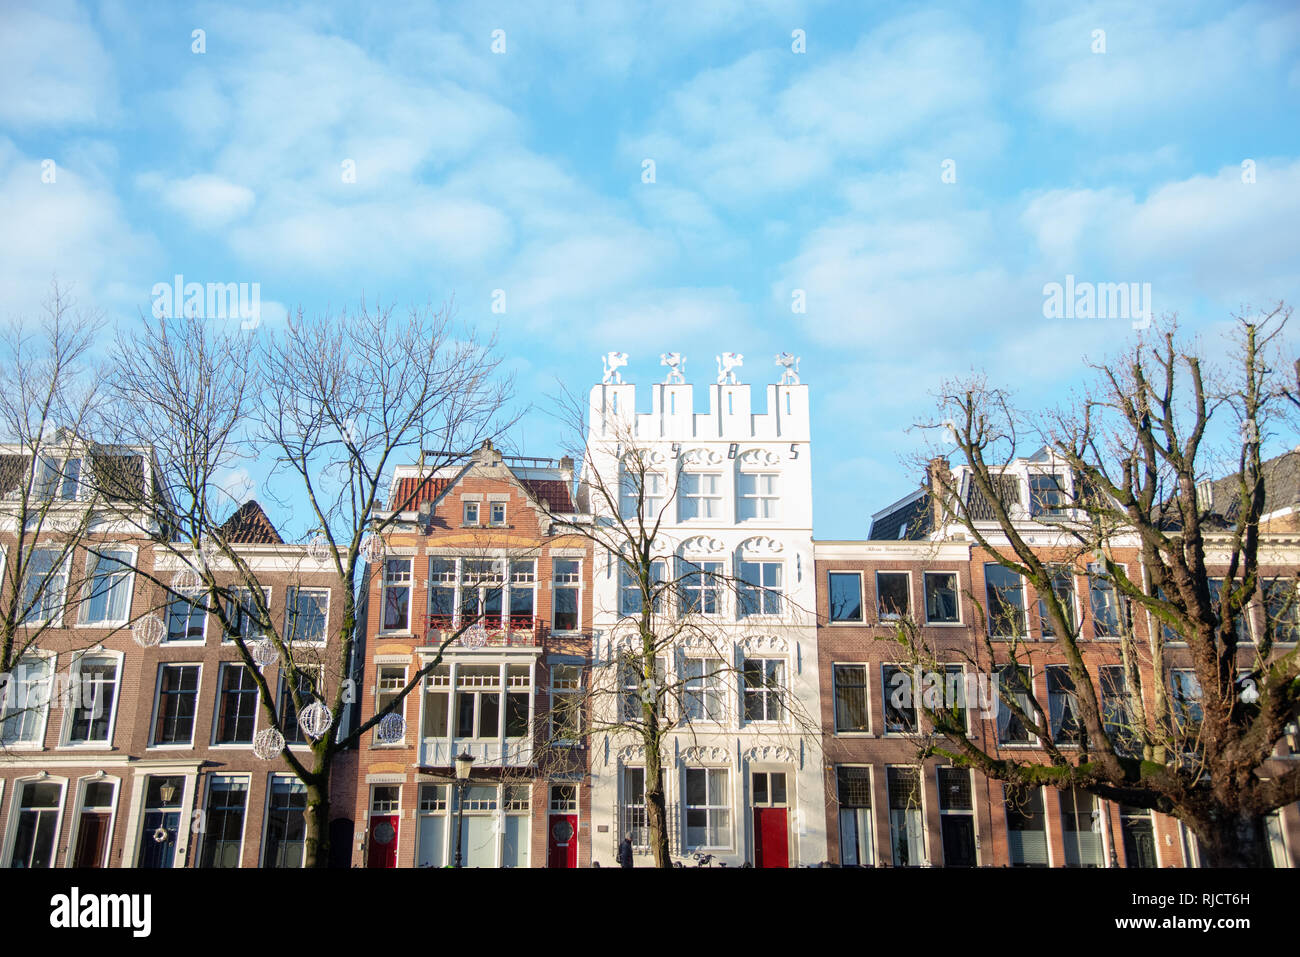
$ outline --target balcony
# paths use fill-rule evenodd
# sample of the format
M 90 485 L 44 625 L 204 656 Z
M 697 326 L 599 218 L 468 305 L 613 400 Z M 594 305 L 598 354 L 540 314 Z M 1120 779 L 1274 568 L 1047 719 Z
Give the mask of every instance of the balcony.
M 497 739 L 449 739 L 440 737 L 423 739 L 421 750 L 421 765 L 428 767 L 450 767 L 454 765 L 455 756 L 467 752 L 475 758 L 475 767 L 516 767 L 529 765 L 532 761 L 532 742 L 528 737 Z
M 503 622 L 499 619 L 484 622 L 486 640 L 483 645 L 475 645 L 467 641 L 470 632 L 463 633 L 451 644 L 451 648 L 465 648 L 486 647 L 490 648 L 533 647 L 541 644 L 547 636 L 548 626 L 542 619 L 526 616 L 509 616 Z M 455 631 L 459 624 L 453 616 L 427 614 L 422 617 L 425 637 L 430 644 L 441 644 L 448 634 Z

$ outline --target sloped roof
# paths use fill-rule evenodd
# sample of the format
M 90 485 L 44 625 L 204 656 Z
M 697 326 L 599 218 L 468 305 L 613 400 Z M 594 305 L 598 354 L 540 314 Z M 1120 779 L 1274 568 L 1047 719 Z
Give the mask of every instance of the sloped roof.
M 1261 471 L 1265 485 L 1265 500 L 1262 511 L 1263 516 L 1272 514 L 1290 506 L 1300 505 L 1300 448 L 1262 462 Z M 1209 523 L 1226 527 L 1235 526 L 1240 505 L 1238 482 L 1238 472 L 1211 482 L 1211 501 Z
M 872 540 L 909 540 L 922 539 L 928 536 L 932 530 L 932 511 L 930 507 L 930 494 L 926 492 L 873 520 L 868 538 Z
M 560 480 L 520 479 L 521 483 L 548 511 L 560 513 L 572 513 L 574 509 L 570 488 L 567 482 Z
M 416 510 L 422 503 L 435 501 L 451 483 L 452 479 L 446 477 L 428 476 L 422 479 L 414 477 L 398 478 L 389 505 L 389 510 Z
M 251 499 L 238 508 L 234 514 L 221 526 L 221 531 L 226 540 L 233 543 L 250 544 L 284 544 L 282 539 L 258 502 Z

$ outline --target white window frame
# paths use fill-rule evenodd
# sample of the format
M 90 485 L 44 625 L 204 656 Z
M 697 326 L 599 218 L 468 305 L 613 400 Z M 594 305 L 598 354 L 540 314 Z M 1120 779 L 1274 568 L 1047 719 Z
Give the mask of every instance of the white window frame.
M 269 831 L 271 808 L 275 785 L 279 779 L 287 780 L 290 784 L 297 783 L 301 784 L 294 774 L 282 772 L 270 772 L 267 777 L 263 806 L 261 840 L 258 847 L 258 855 L 257 866 L 265 869 L 265 856 L 267 849 L 267 838 Z M 302 862 L 300 869 L 305 867 L 305 831 L 304 834 Z M 305 807 L 303 813 L 305 819 L 306 811 Z
M 462 501 L 462 527 L 479 527 L 481 518 L 481 502 L 477 501 Z M 471 511 L 473 519 L 471 522 Z
M 1006 641 L 1027 640 L 1029 636 L 1029 614 L 1027 588 L 1027 583 L 1025 578 L 996 562 L 985 562 L 984 567 L 986 614 L 986 631 L 991 639 L 997 641 Z M 994 617 L 989 590 L 996 587 L 989 582 L 989 569 L 995 569 L 1015 577 L 1018 582 L 1020 633 L 994 634 Z
M 724 724 L 728 722 L 728 706 L 724 661 L 719 657 L 707 655 L 689 655 L 682 658 L 682 723 Z M 697 698 L 701 705 L 701 714 L 697 717 L 691 717 L 691 698 Z M 689 669 L 697 663 L 702 673 L 697 676 L 692 676 Z M 710 716 L 709 701 L 715 702 L 714 716 Z M 716 668 L 710 671 L 707 666 L 709 662 L 716 663 Z M 692 682 L 698 683 L 695 688 L 690 687 Z
M 778 559 L 760 559 L 741 556 L 737 558 L 737 579 L 736 612 L 738 621 L 760 618 L 779 619 L 785 614 L 789 596 L 787 577 L 785 573 L 785 561 Z M 752 564 L 759 567 L 759 584 L 746 582 L 742 573 L 744 564 Z M 763 584 L 764 569 L 769 566 L 775 566 L 778 570 L 778 582 L 774 588 Z M 746 614 L 745 605 L 745 592 L 747 588 L 752 590 L 758 606 L 757 610 Z M 764 606 L 774 595 L 779 609 L 774 612 L 765 610 Z
M 680 612 L 684 615 L 695 615 L 710 619 L 718 619 L 727 615 L 726 591 L 718 581 L 725 575 L 726 564 L 722 557 L 693 559 L 678 556 L 677 560 L 679 585 L 682 596 Z M 688 592 L 699 596 L 699 609 L 687 609 L 685 598 Z M 715 611 L 704 611 L 704 598 L 707 593 L 712 593 Z M 693 580 L 699 585 L 689 583 Z M 704 566 L 715 566 L 710 569 Z
M 866 605 L 863 584 L 863 573 L 857 570 L 845 569 L 828 569 L 826 582 L 827 606 L 827 622 L 830 627 L 849 626 L 861 626 L 866 623 L 865 606 Z M 832 605 L 833 593 L 831 582 L 833 576 L 856 577 L 859 603 L 859 614 L 857 618 L 835 618 Z
M 682 793 L 682 847 L 688 851 L 728 851 L 734 847 L 735 839 L 736 815 L 735 811 L 733 769 L 725 766 L 703 766 L 689 765 L 682 769 L 681 783 Z M 715 813 L 725 810 L 727 816 L 725 843 L 692 845 L 689 841 L 689 817 L 691 810 L 705 810 L 706 821 L 711 822 Z M 689 804 L 689 776 L 693 773 L 705 773 L 705 800 L 707 801 L 711 776 L 720 773 L 725 775 L 724 791 L 727 801 L 725 805 L 704 804 L 696 805 Z M 710 824 L 706 824 L 706 830 L 714 829 Z
M 736 499 L 737 503 L 736 517 L 738 523 L 778 523 L 781 518 L 781 472 L 773 470 L 751 470 L 743 469 L 737 473 Z M 745 517 L 748 505 L 752 502 L 755 515 Z M 755 486 L 752 492 L 745 490 L 745 484 L 752 480 Z M 770 489 L 764 490 L 764 484 L 770 485 Z
M 155 670 L 154 693 L 147 738 L 146 750 L 185 750 L 193 748 L 199 722 L 202 685 L 204 667 L 201 661 L 164 661 L 158 663 Z M 157 743 L 154 739 L 157 729 L 161 699 L 161 677 L 165 668 L 198 667 L 194 695 L 194 715 L 189 739 L 184 742 Z
M 388 662 L 375 664 L 374 707 L 374 714 L 378 714 L 384 706 L 383 701 L 385 694 L 397 694 L 404 688 L 408 680 L 409 669 L 406 664 Z M 406 748 L 405 731 L 400 739 L 389 741 L 381 741 L 372 733 L 371 746 L 375 748 Z M 402 672 L 395 689 L 391 684 L 385 686 L 385 680 L 392 681 L 384 678 L 384 672 L 389 670 Z M 402 716 L 405 728 L 410 726 L 405 722 L 408 694 L 390 714 L 398 714 Z
M 241 633 L 245 643 L 264 639 L 267 631 L 259 625 L 255 626 L 257 630 L 254 634 L 243 635 L 244 623 L 249 618 L 240 601 L 239 606 Z M 273 614 L 272 595 L 274 589 L 270 586 L 262 586 L 264 601 L 269 617 Z M 250 606 L 252 603 L 252 590 L 247 586 L 230 586 L 229 591 L 234 595 L 247 596 Z M 235 645 L 235 639 L 228 634 L 222 633 L 222 644 Z M 227 617 L 231 614 L 227 608 Z
M 643 484 L 641 505 L 644 511 L 638 516 L 636 509 L 637 499 L 634 475 L 629 473 L 625 465 L 620 482 L 620 517 L 626 521 L 639 517 L 642 523 L 653 526 L 659 519 L 668 498 L 666 474 L 651 470 L 641 472 Z
M 54 696 L 54 679 L 58 673 L 58 654 L 31 647 L 18 661 L 19 666 L 27 659 L 36 659 L 49 662 L 49 675 L 46 680 L 45 702 L 41 710 L 39 721 L 39 729 L 33 741 L 22 740 L 7 744 L 0 743 L 0 749 L 36 751 L 43 750 Z M 0 729 L 7 716 L 7 707 L 0 710 Z M 11 685 L 6 687 L 5 696 L 12 693 L 11 688 L 13 680 L 11 676 Z
M 939 851 L 943 853 L 943 820 L 944 816 L 969 817 L 972 824 L 974 860 L 974 867 L 982 866 L 981 844 L 979 828 L 979 819 L 976 813 L 976 786 L 971 769 L 957 767 L 950 765 L 935 766 L 934 779 L 936 787 L 936 807 L 939 817 L 939 829 L 937 837 Z M 972 806 L 968 809 L 944 808 L 941 773 L 945 769 L 965 774 L 970 785 L 969 792 Z M 949 866 L 945 857 L 944 866 Z
M 886 815 L 889 825 L 889 834 L 890 862 L 892 867 L 928 867 L 930 862 L 930 839 L 928 823 L 925 777 L 921 769 L 914 764 L 891 764 L 885 764 Z M 897 809 L 911 814 L 911 808 L 895 809 L 892 805 L 889 786 L 890 771 L 904 771 L 913 772 L 916 778 L 918 802 L 915 812 L 919 818 L 919 840 L 922 859 L 918 862 L 904 865 L 897 862 L 897 848 L 894 842 L 894 813 Z
M 1042 833 L 1044 837 L 1046 853 L 1046 861 L 1043 866 L 1049 869 L 1054 866 L 1050 806 L 1043 785 L 1028 789 L 1038 793 L 1043 823 Z M 1007 863 L 1010 868 L 1018 866 L 1011 860 L 1010 817 L 1006 814 L 1008 805 L 1007 794 L 1008 786 L 1007 782 L 1002 782 L 1002 792 L 1001 797 L 1004 827 L 1007 843 Z M 1019 865 L 1027 869 L 1027 865 Z
M 911 615 L 914 598 L 911 585 L 911 572 L 907 570 L 885 569 L 876 569 L 874 572 L 875 600 L 875 613 L 878 621 L 896 621 Z M 882 575 L 901 575 L 905 578 L 907 585 L 907 597 L 908 607 L 906 611 L 901 614 L 883 612 L 881 605 L 880 577 Z
M 244 811 L 241 824 L 238 859 L 242 869 L 246 845 L 248 821 L 252 808 L 252 775 L 248 773 L 211 773 L 207 775 L 204 790 L 203 809 L 205 824 L 211 809 L 212 784 L 217 779 L 234 779 L 244 781 L 246 785 Z M 201 869 L 201 862 L 208 833 L 205 829 L 195 848 L 194 869 Z
M 223 695 L 223 676 L 228 668 L 243 667 L 248 670 L 242 661 L 233 659 L 218 661 L 217 681 L 214 691 L 214 709 L 211 723 L 209 747 L 216 749 L 236 749 L 251 750 L 260 725 L 262 711 L 260 690 L 254 685 L 255 698 L 253 709 L 253 723 L 252 736 L 248 742 L 217 742 L 217 736 L 220 726 L 220 717 Z
M 76 623 L 81 627 L 112 628 L 124 626 L 131 620 L 131 610 L 134 599 L 135 570 L 138 560 L 138 546 L 116 545 L 110 548 L 102 548 L 101 551 L 128 554 L 130 558 L 126 570 L 127 590 L 126 607 L 126 617 L 117 619 L 106 619 L 99 621 L 91 621 L 86 617 L 94 587 L 95 578 L 91 568 L 96 570 L 101 557 L 88 553 L 86 557 L 86 580 L 82 588 L 82 597 Z
M 1022 749 L 1039 747 L 1041 742 L 1039 738 L 1032 728 L 1026 726 L 1025 730 L 1028 736 L 1028 741 L 1002 742 L 1001 737 L 1001 727 L 994 727 L 994 740 L 996 748 Z M 1001 668 L 1019 668 L 1027 673 L 1028 694 L 1032 694 L 1034 698 L 1038 697 L 1034 684 L 1038 677 L 1029 666 L 1008 663 L 996 665 L 999 675 L 999 711 L 1006 706 L 1001 697 L 1001 689 L 1006 685 L 1001 679 Z M 1033 707 L 1032 702 L 1023 702 L 1022 707 L 1035 722 L 1042 723 L 1042 717 Z M 1013 716 L 1008 708 L 1008 714 Z
M 678 485 L 678 504 L 679 521 L 686 523 L 720 523 L 726 521 L 723 512 L 723 477 L 720 471 L 684 470 L 679 474 Z M 688 492 L 686 486 L 688 478 L 698 491 Z M 688 515 L 687 502 L 692 503 L 695 514 Z
M 285 716 L 281 709 L 282 703 L 292 707 L 292 694 L 286 697 L 285 692 L 287 685 L 287 671 L 282 668 L 279 672 L 276 689 L 276 723 L 283 729 L 285 722 Z M 306 663 L 296 667 L 299 673 L 314 672 L 312 684 L 317 688 L 318 692 L 322 691 L 324 684 L 324 663 Z M 286 745 L 292 749 L 309 749 L 311 745 L 311 738 L 303 733 L 304 741 L 289 741 L 286 734 Z M 295 728 L 301 731 L 298 719 L 299 711 L 295 711 Z M 325 695 L 323 693 L 316 695 L 320 700 L 324 700 Z
M 384 559 L 381 580 L 381 589 L 379 631 L 384 634 L 403 634 L 412 632 L 412 620 L 414 601 L 414 556 L 389 556 Z M 403 588 L 407 591 L 405 623 L 391 628 L 385 624 L 387 613 L 387 599 L 389 588 Z M 390 562 L 406 562 L 406 579 L 389 579 Z M 326 615 L 326 632 L 328 632 L 328 609 Z
M 553 744 L 564 746 L 578 744 L 582 741 L 585 715 L 579 714 L 579 734 L 578 738 L 556 737 L 556 716 L 559 698 L 577 696 L 581 707 L 581 699 L 585 689 L 584 664 L 578 659 L 556 659 L 548 663 L 548 688 L 550 707 L 548 737 Z M 558 684 L 558 674 L 562 669 L 578 669 L 577 686 Z M 506 703 L 503 699 L 502 704 L 503 718 Z
M 175 594 L 168 594 L 165 612 L 165 622 L 167 633 L 162 644 L 168 647 L 196 647 L 206 645 L 208 621 L 210 614 L 206 610 L 202 612 L 202 636 L 198 638 L 183 638 L 173 640 L 169 638 L 171 627 L 172 610 L 174 605 L 186 600 L 182 595 L 191 596 L 187 603 L 190 610 L 186 617 L 187 623 L 199 606 L 200 600 L 204 600 L 204 589 L 191 589 Z
M 1049 573 L 1058 570 L 1064 572 L 1064 577 L 1068 577 L 1070 584 L 1070 602 L 1069 611 L 1077 633 L 1080 629 L 1082 618 L 1078 585 L 1078 577 L 1076 569 L 1070 564 L 1050 563 L 1046 566 Z M 1055 623 L 1050 621 L 1049 616 L 1042 614 L 1046 610 L 1044 601 L 1041 595 L 1036 594 L 1036 610 L 1038 621 L 1039 639 L 1046 641 L 1059 641 L 1063 636 L 1055 635 L 1050 635 L 1045 632 L 1044 623 L 1048 623 L 1055 627 Z M 1057 576 L 1053 573 L 1053 582 Z
M 551 562 L 551 582 L 552 602 L 550 628 L 555 634 L 581 634 L 583 619 L 583 567 L 585 559 L 580 557 L 553 556 Z M 556 593 L 562 588 L 574 591 L 576 598 L 575 629 L 559 629 L 556 625 L 556 615 L 558 611 L 558 603 L 555 599 Z M 559 581 L 555 571 L 555 566 L 558 561 L 571 561 L 577 564 L 576 582 Z
M 1123 635 L 1123 623 L 1125 599 L 1115 582 L 1105 577 L 1107 575 L 1105 563 L 1091 562 L 1086 570 L 1086 577 L 1089 589 L 1089 601 L 1088 612 L 1092 627 L 1090 636 L 1091 640 L 1106 641 L 1119 641 Z M 1093 583 L 1095 578 L 1108 587 L 1115 599 L 1116 621 L 1116 635 L 1098 635 L 1097 620 L 1093 603 Z M 1127 576 L 1127 564 L 1115 563 L 1118 568 Z M 1100 572 L 1094 572 L 1094 568 L 1099 568 Z
M 62 582 L 58 614 L 47 619 L 25 617 L 17 623 L 20 627 L 37 628 L 62 628 L 68 602 L 68 588 L 70 580 L 70 569 L 72 554 L 70 549 L 61 561 L 62 569 L 60 575 Z M 59 548 L 38 543 L 29 547 L 27 570 L 29 575 L 31 570 L 31 553 L 38 551 L 60 552 Z M 55 574 L 52 567 L 39 600 L 43 603 L 47 597 L 50 584 Z M 28 580 L 25 575 L 19 591 L 21 604 L 26 605 Z M 29 616 L 38 606 L 34 605 L 29 611 Z
M 508 516 L 507 502 L 501 501 L 493 501 L 488 503 L 489 527 L 505 527 L 507 524 L 507 514 Z M 500 510 L 500 519 L 495 518 L 498 510 Z
M 115 665 L 115 674 L 106 741 L 73 742 L 71 738 L 75 709 L 65 704 L 63 710 L 59 743 L 59 747 L 92 750 L 111 750 L 113 745 L 124 671 L 124 653 L 97 647 L 75 655 L 69 667 L 69 677 L 79 696 L 81 684 L 81 667 L 85 659 L 111 659 Z
M 875 867 L 878 859 L 876 823 L 875 767 L 869 764 L 847 762 L 834 765 L 835 770 L 837 843 L 837 852 L 841 867 Z M 844 836 L 842 815 L 848 810 L 855 812 L 855 825 L 862 821 L 866 822 L 868 833 L 865 846 L 870 855 L 870 862 L 853 864 L 845 864 L 843 858 Z M 853 768 L 867 771 L 867 789 L 870 802 L 869 806 L 853 805 L 846 806 L 840 803 L 839 784 L 839 772 L 841 768 Z M 868 813 L 862 815 L 862 810 Z
M 882 737 L 906 737 L 918 735 L 921 730 L 921 709 L 917 707 L 916 699 L 920 689 L 917 686 L 916 669 L 907 664 L 886 661 L 879 664 L 879 672 L 881 677 L 882 699 L 881 697 Z M 889 714 L 887 709 L 894 690 L 893 681 L 886 673 L 886 669 L 893 669 L 908 676 L 911 699 L 910 709 L 913 717 L 914 728 L 910 730 L 894 730 L 890 728 Z
M 924 623 L 926 627 L 955 628 L 964 627 L 964 617 L 962 605 L 962 578 L 959 570 L 940 568 L 936 569 L 925 569 L 922 573 L 922 599 Z M 951 575 L 955 581 L 954 592 L 954 598 L 956 609 L 956 621 L 930 620 L 929 615 L 929 607 L 927 593 L 927 578 L 932 575 Z
M 832 684 L 831 705 L 831 726 L 836 737 L 874 737 L 873 730 L 872 698 L 871 691 L 873 665 L 869 662 L 843 661 L 833 661 L 831 667 Z M 863 675 L 863 692 L 866 723 L 867 727 L 863 729 L 840 730 L 838 719 L 838 675 L 839 669 L 848 667 L 861 668 Z
M 313 646 L 323 646 L 327 644 L 330 636 L 330 619 L 332 599 L 332 589 L 326 586 L 316 586 L 299 585 L 286 587 L 285 635 L 294 645 Z M 296 604 L 299 594 L 305 592 L 323 592 L 326 599 L 323 614 L 323 635 L 318 639 L 307 639 L 294 637 L 294 629 L 290 623 L 297 615 Z
M 790 686 L 790 666 L 787 658 L 779 656 L 745 655 L 742 661 L 740 677 L 741 705 L 740 714 L 745 725 L 765 725 L 772 726 L 785 724 L 788 714 L 788 706 L 783 699 Z M 747 704 L 750 694 L 746 680 L 746 667 L 751 662 L 758 662 L 762 664 L 764 685 L 755 693 L 763 699 L 765 713 L 772 711 L 772 701 L 774 698 L 777 717 L 749 718 Z M 775 664 L 777 669 L 776 688 L 771 688 L 768 682 L 767 668 L 768 663 Z
M 0 867 L 11 868 L 13 851 L 17 836 L 17 826 L 21 812 L 21 798 L 27 784 L 56 784 L 60 786 L 60 795 L 52 844 L 50 869 L 56 867 L 66 808 L 68 791 L 68 778 L 53 776 L 43 772 L 37 775 L 29 775 L 14 779 L 14 785 L 4 838 L 3 857 L 0 861 Z

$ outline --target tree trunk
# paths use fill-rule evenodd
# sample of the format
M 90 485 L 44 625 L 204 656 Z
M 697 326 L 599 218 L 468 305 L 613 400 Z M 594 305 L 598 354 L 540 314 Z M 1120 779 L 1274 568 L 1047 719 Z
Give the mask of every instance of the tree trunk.
M 1225 811 L 1192 826 L 1196 834 L 1201 866 L 1217 868 L 1251 868 L 1268 866 L 1269 858 L 1264 835 L 1263 822 L 1261 818 L 1242 813 Z
M 658 868 L 672 868 L 669 846 L 665 794 L 657 742 L 654 747 L 647 745 L 646 752 L 646 806 L 649 841 L 654 860 L 654 866 Z
M 329 866 L 329 803 L 328 776 L 325 776 L 323 785 L 320 778 L 306 785 L 304 868 L 323 868 Z

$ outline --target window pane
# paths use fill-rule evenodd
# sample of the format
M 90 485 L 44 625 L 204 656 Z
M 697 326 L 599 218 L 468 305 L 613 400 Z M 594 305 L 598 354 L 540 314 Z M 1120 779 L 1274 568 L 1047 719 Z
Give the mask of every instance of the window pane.
M 831 622 L 858 622 L 863 621 L 861 593 L 861 576 L 855 573 L 842 573 L 830 572 L 829 577 L 829 613 Z
M 880 618 L 895 618 L 907 615 L 910 610 L 909 577 L 906 573 L 878 572 L 876 576 L 878 603 L 878 613 Z
M 957 585 L 956 575 L 952 573 L 925 573 L 926 620 L 930 623 L 958 623 Z

